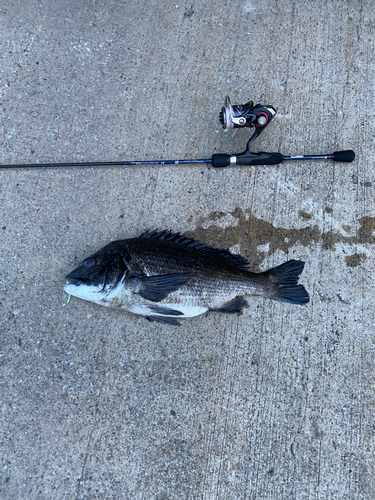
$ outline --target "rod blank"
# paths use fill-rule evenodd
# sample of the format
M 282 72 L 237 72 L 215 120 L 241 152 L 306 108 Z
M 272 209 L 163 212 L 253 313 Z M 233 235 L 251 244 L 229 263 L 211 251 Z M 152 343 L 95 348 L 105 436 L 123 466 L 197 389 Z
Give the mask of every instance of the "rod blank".
M 105 166 L 125 166 L 148 165 L 177 165 L 181 164 L 206 163 L 211 163 L 211 159 L 187 159 L 185 160 L 169 160 L 147 161 L 125 161 L 103 162 L 87 162 L 65 163 L 49 163 L 41 164 L 43 163 L 31 164 L 18 164 L 0 165 L 0 168 L 50 168 L 67 167 L 65 168 L 74 167 L 82 167 Z
M 142 161 L 124 161 L 102 162 L 86 162 L 64 163 L 54 163 L 16 164 L 0 165 L 0 169 L 5 168 L 59 168 L 82 167 L 124 166 L 155 165 L 169 165 L 192 164 L 205 164 L 212 163 L 214 167 L 225 167 L 231 165 L 231 158 L 236 158 L 234 164 L 241 165 L 268 165 L 280 163 L 284 161 L 295 160 L 326 159 L 341 162 L 352 162 L 355 158 L 355 153 L 351 150 L 345 150 L 326 155 L 312 155 L 290 156 L 285 156 L 278 153 L 247 153 L 237 156 L 232 156 L 220 154 L 216 154 L 210 159 L 192 159 L 172 160 Z

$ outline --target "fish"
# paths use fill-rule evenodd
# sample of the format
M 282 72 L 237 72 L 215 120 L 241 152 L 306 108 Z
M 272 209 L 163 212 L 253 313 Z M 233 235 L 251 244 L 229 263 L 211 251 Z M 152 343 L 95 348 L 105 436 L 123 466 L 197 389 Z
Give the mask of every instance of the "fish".
M 225 249 L 214 248 L 192 238 L 167 230 L 148 230 L 138 237 L 111 242 L 95 253 L 81 262 L 79 266 L 66 276 L 65 291 L 70 295 L 111 308 L 122 309 L 131 313 L 144 316 L 147 320 L 172 325 L 179 325 L 180 319 L 198 316 L 208 312 L 219 312 L 229 314 L 241 314 L 248 305 L 247 299 L 252 296 L 260 296 L 299 305 L 307 304 L 310 296 L 303 285 L 298 284 L 298 279 L 304 268 L 305 262 L 297 260 L 291 260 L 264 272 L 252 273 L 248 260 Z

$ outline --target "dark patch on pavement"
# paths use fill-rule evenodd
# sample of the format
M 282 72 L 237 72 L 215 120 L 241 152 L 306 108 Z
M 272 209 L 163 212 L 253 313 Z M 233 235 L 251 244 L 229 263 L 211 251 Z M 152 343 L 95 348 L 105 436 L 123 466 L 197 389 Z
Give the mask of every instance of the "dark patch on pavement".
M 345 261 L 348 267 L 356 267 L 360 265 L 367 257 L 365 254 L 361 253 L 355 253 L 351 255 L 345 257 Z
M 304 221 L 309 220 L 312 218 L 312 215 L 302 210 L 299 210 L 298 214 L 300 218 L 302 218 Z
M 350 245 L 367 243 L 375 245 L 375 217 L 363 217 L 358 220 L 360 226 L 354 236 L 346 236 L 334 231 L 322 232 L 317 225 L 308 226 L 297 229 L 291 229 L 275 226 L 268 222 L 253 215 L 250 209 L 237 208 L 232 212 L 228 213 L 239 221 L 236 226 L 229 226 L 224 229 L 216 225 L 212 225 L 206 228 L 203 227 L 206 222 L 218 221 L 227 214 L 223 212 L 213 212 L 206 217 L 200 220 L 191 236 L 217 248 L 227 248 L 239 244 L 241 254 L 248 259 L 252 268 L 256 271 L 265 258 L 279 250 L 287 253 L 290 248 L 297 244 L 307 247 L 315 243 L 322 243 L 324 251 L 334 250 L 337 243 L 345 243 Z M 261 252 L 257 249 L 261 245 L 269 245 L 268 251 Z
M 185 8 L 184 16 L 182 17 L 189 19 L 191 22 L 193 16 L 195 12 L 195 6 L 193 5 L 191 5 Z

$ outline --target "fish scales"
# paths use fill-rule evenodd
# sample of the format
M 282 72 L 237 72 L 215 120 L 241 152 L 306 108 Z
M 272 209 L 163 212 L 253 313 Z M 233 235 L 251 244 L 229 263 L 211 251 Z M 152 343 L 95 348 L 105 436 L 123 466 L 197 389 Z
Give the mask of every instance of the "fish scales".
M 119 308 L 144 316 L 148 319 L 178 325 L 176 318 L 196 316 L 208 311 L 218 311 L 231 314 L 240 313 L 247 304 L 245 297 L 259 295 L 296 304 L 306 304 L 310 298 L 303 286 L 296 284 L 304 266 L 304 262 L 293 260 L 289 261 L 275 268 L 262 273 L 253 273 L 248 269 L 249 261 L 238 255 L 233 255 L 227 250 L 213 248 L 185 236 L 167 231 L 148 231 L 139 237 L 112 242 L 85 260 L 66 277 L 67 283 L 64 289 L 70 294 L 109 307 Z
M 159 274 L 180 273 L 188 273 L 192 272 L 197 275 L 173 294 L 181 296 L 187 295 L 210 296 L 220 293 L 224 296 L 232 295 L 233 290 L 242 291 L 251 287 L 255 289 L 257 284 L 265 281 L 262 275 L 253 274 L 254 283 L 249 283 L 249 271 L 244 271 L 238 268 L 224 257 L 220 255 L 205 253 L 190 247 L 181 247 L 177 244 L 157 240 L 151 243 L 145 239 L 134 239 L 124 243 L 125 247 L 130 254 L 135 256 L 134 261 L 135 271 L 148 276 Z M 222 287 L 225 282 L 225 288 Z

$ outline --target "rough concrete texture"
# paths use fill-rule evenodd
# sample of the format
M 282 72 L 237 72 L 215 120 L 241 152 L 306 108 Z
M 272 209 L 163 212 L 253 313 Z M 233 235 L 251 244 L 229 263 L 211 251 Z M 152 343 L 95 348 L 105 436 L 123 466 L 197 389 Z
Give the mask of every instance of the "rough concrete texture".
M 375 12 L 372 0 L 302 2 L 273 0 L 179 2 L 95 0 L 22 1 L 1 3 L 1 163 L 178 158 L 210 158 L 213 153 L 243 152 L 250 131 L 223 133 L 217 117 L 227 93 L 236 104 L 250 99 L 277 107 L 278 115 L 253 148 L 293 155 L 355 149 L 355 163 L 297 162 L 268 167 L 215 169 L 200 165 L 170 167 L 26 169 L 0 171 L 1 409 L 1 499 L 221 499 L 292 500 L 316 499 L 369 500 L 375 498 L 374 443 L 375 388 L 374 273 L 374 96 Z M 73 298 L 68 305 L 63 278 L 79 261 L 114 239 L 137 236 L 147 228 L 166 228 L 187 233 L 218 247 L 233 248 L 248 258 L 256 271 L 296 258 L 307 262 L 301 279 L 312 297 L 304 308 L 255 297 L 241 317 L 214 313 L 183 322 L 180 328 L 150 323 L 141 318 Z

